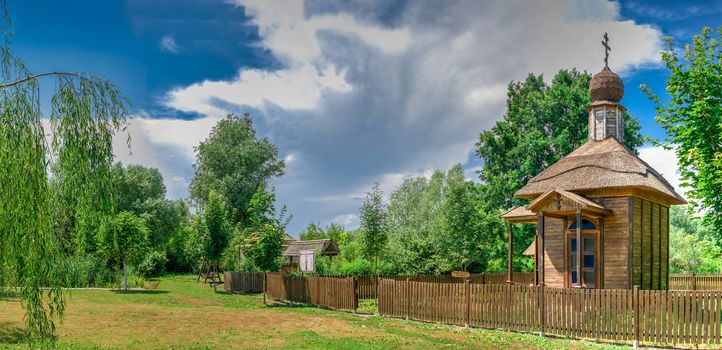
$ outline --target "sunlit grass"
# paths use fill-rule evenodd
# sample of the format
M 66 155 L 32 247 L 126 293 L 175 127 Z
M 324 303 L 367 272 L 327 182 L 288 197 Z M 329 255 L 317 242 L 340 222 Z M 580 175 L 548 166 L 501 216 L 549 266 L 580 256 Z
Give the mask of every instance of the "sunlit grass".
M 58 349 L 247 349 L 252 348 L 275 349 L 381 349 L 454 348 L 495 349 L 615 349 L 619 347 L 576 341 L 541 338 L 535 335 L 441 325 L 319 309 L 311 306 L 287 306 L 279 304 L 264 306 L 262 295 L 241 295 L 222 292 L 222 285 L 216 293 L 209 285 L 196 282 L 195 276 L 169 276 L 162 279 L 156 291 L 136 291 L 76 290 L 69 292 L 65 322 L 59 328 Z M 0 349 L 27 349 L 24 335 L 22 313 L 17 299 L 0 299 Z M 360 311 L 375 313 L 376 301 L 361 301 Z

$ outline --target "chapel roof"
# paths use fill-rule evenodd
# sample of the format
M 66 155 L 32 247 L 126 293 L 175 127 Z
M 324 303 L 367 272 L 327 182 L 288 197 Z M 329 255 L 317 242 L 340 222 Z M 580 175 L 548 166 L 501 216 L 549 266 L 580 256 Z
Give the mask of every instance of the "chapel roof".
M 532 200 L 545 192 L 558 188 L 568 191 L 579 191 L 609 188 L 627 188 L 634 187 L 647 189 L 658 193 L 668 198 L 671 204 L 682 204 L 687 203 L 662 176 L 650 166 L 622 144 L 614 136 L 600 141 L 591 140 L 532 178 L 525 186 L 516 192 L 515 196 Z

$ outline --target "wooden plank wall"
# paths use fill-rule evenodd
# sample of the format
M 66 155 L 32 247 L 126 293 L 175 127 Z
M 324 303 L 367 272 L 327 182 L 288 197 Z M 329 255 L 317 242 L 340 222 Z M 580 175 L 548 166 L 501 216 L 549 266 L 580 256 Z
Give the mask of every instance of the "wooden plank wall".
M 642 223 L 641 219 L 642 215 L 642 203 L 640 199 L 635 197 L 631 197 L 632 215 L 630 218 L 631 222 L 630 224 L 632 237 L 632 272 L 631 285 L 627 287 L 630 288 L 635 285 L 640 286 L 643 284 L 641 279 L 642 261 Z
M 561 287 L 565 287 L 565 277 L 564 236 L 564 220 L 550 217 L 544 217 L 544 224 L 545 229 L 544 238 L 544 260 L 544 282 L 546 286 L 563 288 Z
M 668 281 L 669 283 L 669 208 L 662 206 L 661 209 L 661 215 L 660 219 L 661 229 L 660 233 L 661 235 L 661 249 L 660 262 L 661 266 L 660 287 L 661 290 L 667 290 L 669 286 Z
M 602 228 L 603 241 L 602 246 L 604 250 L 602 254 L 603 258 L 602 267 L 602 273 L 603 281 L 601 287 L 609 289 L 628 289 L 629 251 L 628 252 L 629 243 L 629 202 L 627 197 L 615 197 L 613 198 L 603 198 L 603 205 L 608 209 L 612 210 L 612 214 L 604 218 L 604 223 Z
M 379 314 L 387 316 L 404 317 L 415 320 L 526 332 L 542 332 L 557 336 L 631 343 L 638 333 L 641 343 L 653 346 L 698 345 L 703 344 L 718 346 L 722 339 L 722 291 L 670 291 L 614 289 L 579 289 L 510 285 L 495 285 L 423 282 L 382 279 L 379 286 Z
M 663 290 L 668 288 L 669 266 L 669 241 L 668 237 L 669 231 L 669 208 L 647 200 L 633 197 L 632 202 L 633 211 L 631 227 L 633 236 L 632 240 L 634 245 L 632 250 L 633 256 L 632 271 L 633 269 L 632 284 L 639 285 L 641 289 Z

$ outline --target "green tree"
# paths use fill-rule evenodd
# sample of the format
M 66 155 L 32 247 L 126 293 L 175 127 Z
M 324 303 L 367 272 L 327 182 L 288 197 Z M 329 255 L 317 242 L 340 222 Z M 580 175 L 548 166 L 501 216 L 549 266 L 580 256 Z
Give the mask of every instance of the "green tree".
M 291 217 L 286 217 L 286 209 L 284 205 L 278 213 L 275 208 L 275 189 L 267 190 L 263 187 L 259 187 L 249 202 L 248 211 L 248 219 L 250 226 L 242 230 L 245 234 L 241 239 L 240 245 L 245 247 L 244 254 L 246 258 L 250 261 L 251 265 L 263 271 L 277 271 L 280 267 L 285 235 L 285 229 Z
M 52 170 L 64 179 L 63 184 L 56 189 L 68 200 L 78 219 L 70 225 L 86 228 L 95 226 L 105 213 L 111 213 L 109 170 L 112 163 L 112 136 L 125 124 L 126 102 L 116 87 L 106 80 L 84 73 L 57 72 L 34 73 L 13 53 L 10 39 L 13 35 L 5 0 L 0 3 L 4 20 L 0 23 L 3 39 L 0 45 L 0 162 L 0 182 L 7 191 L 0 191 L 0 286 L 20 286 L 21 303 L 25 313 L 24 319 L 31 339 L 43 342 L 53 342 L 56 321 L 63 313 L 65 304 L 62 291 L 56 281 L 47 280 L 54 257 L 59 251 L 51 222 L 54 203 L 48 180 L 48 149 L 45 136 L 49 131 L 44 129 L 42 110 L 49 110 L 52 133 Z M 50 96 L 48 106 L 40 96 Z
M 190 195 L 193 201 L 201 208 L 207 203 L 210 191 L 215 191 L 227 198 L 230 222 L 234 225 L 239 224 L 248 225 L 248 208 L 249 202 L 258 188 L 265 188 L 269 180 L 275 177 L 283 175 L 284 167 L 284 162 L 278 159 L 278 149 L 266 138 L 257 138 L 251 119 L 247 113 L 241 117 L 230 115 L 219 122 L 212 130 L 210 136 L 195 149 L 197 158 L 195 165 L 195 173 L 190 186 Z
M 680 206 L 674 206 L 670 208 L 670 263 L 670 271 L 673 273 L 718 273 L 722 272 L 722 249 L 715 244 L 716 239 L 713 234 L 709 226 L 704 223 L 701 219 L 690 216 L 688 209 Z
M 665 50 L 662 54 L 662 59 L 670 73 L 666 90 L 670 98 L 667 102 L 662 102 L 646 85 L 641 86 L 656 105 L 657 121 L 667 132 L 666 147 L 674 150 L 677 156 L 683 186 L 689 189 L 687 194 L 694 209 L 705 213 L 705 221 L 712 225 L 716 233 L 718 242 L 722 242 L 722 43 L 722 26 L 717 31 L 717 38 L 712 38 L 710 27 L 705 27 L 700 35 L 694 36 L 692 45 L 686 45 L 681 56 L 672 38 L 668 36 Z
M 468 270 L 469 265 L 481 263 L 486 253 L 483 248 L 485 241 L 479 226 L 479 219 L 474 196 L 474 184 L 465 179 L 461 166 L 457 164 L 448 172 L 446 188 L 444 192 L 444 201 L 442 210 L 443 216 L 445 241 L 443 245 L 445 249 L 447 258 L 451 263 L 453 268 L 460 268 L 464 271 Z
M 277 271 L 280 267 L 285 235 L 284 228 L 271 222 L 265 224 L 253 231 L 253 243 L 252 248 L 245 251 L 245 255 L 252 263 L 256 267 L 262 271 Z
M 543 76 L 530 74 L 524 82 L 513 82 L 509 84 L 507 92 L 507 110 L 501 121 L 497 122 L 493 128 L 482 132 L 476 146 L 476 154 L 484 160 L 484 165 L 479 175 L 482 181 L 488 185 L 486 196 L 491 208 L 508 209 L 514 206 L 524 204 L 523 200 L 513 198 L 513 194 L 527 183 L 531 178 L 587 141 L 588 129 L 588 108 L 590 104 L 588 89 L 590 75 L 585 72 L 581 73 L 574 70 L 560 70 L 554 77 L 550 85 L 545 84 Z M 633 151 L 643 143 L 637 118 L 627 115 L 624 118 L 625 145 Z
M 203 250 L 205 259 L 209 262 L 214 263 L 219 261 L 223 252 L 227 248 L 230 237 L 231 228 L 226 218 L 226 206 L 225 199 L 219 194 L 212 191 L 209 196 L 203 211 L 203 228 L 206 233 L 206 239 Z
M 385 250 L 387 242 L 387 233 L 385 224 L 386 216 L 385 208 L 382 202 L 383 196 L 377 182 L 369 193 L 366 194 L 366 198 L 361 208 L 360 212 L 361 230 L 363 233 L 363 253 L 366 258 L 373 262 L 373 269 L 375 274 L 379 274 L 379 264 L 380 260 L 385 254 Z
M 439 250 L 444 240 L 444 218 L 442 214 L 444 199 L 443 187 L 447 177 L 442 171 L 435 171 L 429 180 L 425 177 L 408 178 L 396 189 L 391 193 L 387 210 L 386 223 L 388 234 L 388 249 L 393 252 L 388 258 L 398 273 L 409 274 L 421 273 L 426 274 L 438 274 L 446 272 L 450 269 L 443 255 Z
M 301 232 L 299 234 L 299 240 L 308 240 L 323 239 L 328 237 L 320 225 L 316 224 L 312 222 Z
M 111 265 L 122 268 L 123 274 L 123 285 L 125 290 L 128 290 L 127 273 L 127 269 L 129 265 L 137 265 L 145 255 L 148 245 L 148 230 L 143 220 L 132 213 L 128 212 L 122 212 L 104 221 L 98 232 L 98 252 L 107 259 Z
M 158 169 L 139 165 L 129 165 L 125 167 L 119 162 L 112 167 L 112 177 L 115 190 L 114 202 L 116 211 L 131 211 L 138 215 L 142 214 L 141 208 L 146 201 L 164 199 L 166 194 L 166 188 L 164 184 L 162 175 Z

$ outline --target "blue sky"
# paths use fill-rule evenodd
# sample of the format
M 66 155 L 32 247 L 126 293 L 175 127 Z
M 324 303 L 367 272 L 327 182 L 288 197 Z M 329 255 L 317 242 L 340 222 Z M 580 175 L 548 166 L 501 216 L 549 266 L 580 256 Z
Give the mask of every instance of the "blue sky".
M 703 27 L 722 25 L 722 2 L 653 1 L 557 0 L 547 2 L 407 1 L 219 1 L 211 0 L 101 1 L 9 1 L 9 9 L 13 22 L 15 50 L 35 72 L 54 70 L 91 72 L 114 81 L 132 102 L 132 155 L 118 143 L 116 153 L 120 161 L 158 167 L 164 175 L 171 197 L 183 198 L 193 171 L 193 148 L 224 114 L 250 112 L 260 133 L 275 142 L 287 164 L 286 175 L 275 182 L 280 202 L 287 204 L 294 217 L 288 231 L 295 234 L 311 221 L 327 224 L 335 221 L 353 228 L 363 193 L 378 181 L 387 194 L 406 177 L 423 175 L 461 162 L 470 177 L 483 162 L 472 154 L 478 132 L 488 128 L 504 114 L 504 87 L 509 81 L 523 79 L 528 72 L 542 73 L 549 79 L 559 68 L 576 68 L 594 73 L 602 67 L 601 34 L 608 30 L 611 42 L 610 66 L 624 77 L 626 92 L 623 104 L 641 121 L 643 134 L 662 139 L 664 133 L 654 122 L 653 107 L 637 86 L 643 82 L 663 94 L 666 75 L 658 60 L 663 36 L 670 35 L 684 44 Z M 675 183 L 675 160 L 663 151 L 648 145 L 641 155 Z

